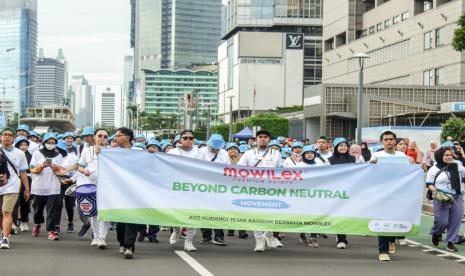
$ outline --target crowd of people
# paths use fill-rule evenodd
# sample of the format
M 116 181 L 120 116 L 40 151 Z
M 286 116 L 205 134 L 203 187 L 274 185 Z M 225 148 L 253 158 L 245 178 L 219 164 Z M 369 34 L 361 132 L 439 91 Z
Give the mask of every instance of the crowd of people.
M 153 154 L 164 153 L 212 162 L 242 166 L 280 168 L 322 166 L 371 162 L 376 163 L 380 157 L 401 156 L 407 157 L 410 163 L 419 165 L 426 171 L 426 187 L 429 191 L 428 196 L 433 202 L 435 219 L 431 232 L 433 246 L 438 246 L 443 234 L 447 233 L 445 240 L 448 251 L 458 251 L 454 244 L 464 243 L 465 239 L 459 233 L 464 213 L 463 194 L 464 190 L 463 179 L 465 175 L 465 155 L 461 144 L 450 137 L 440 146 L 433 141 L 424 154 L 415 142 L 405 138 L 398 138 L 394 132 L 386 131 L 381 134 L 380 143 L 371 149 L 367 143 L 355 144 L 343 138 L 329 139 L 323 135 L 313 143 L 307 139 L 300 141 L 292 138 L 278 137 L 273 140 L 271 134 L 265 130 L 257 131 L 256 137 L 243 141 L 226 142 L 220 134 L 213 134 L 206 142 L 197 140 L 192 130 L 185 130 L 172 139 L 158 140 L 154 138 L 147 139 L 143 134 L 135 135 L 131 128 L 118 128 L 113 136 L 104 128 L 86 127 L 79 136 L 71 132 L 37 134 L 26 125 L 21 125 L 15 130 L 6 127 L 1 131 L 0 164 L 0 199 L 2 238 L 0 242 L 0 249 L 10 249 L 10 235 L 29 231 L 32 225 L 32 236 L 40 238 L 43 223 L 48 240 L 56 241 L 60 239 L 62 210 L 65 209 L 67 221 L 65 232 L 71 233 L 75 232 L 74 221 L 76 206 L 74 192 L 82 185 L 98 185 L 98 156 L 103 147 L 116 147 L 131 150 L 143 150 Z M 171 230 L 169 244 L 174 245 L 183 237 L 185 251 L 196 251 L 194 240 L 198 229 L 190 228 L 164 227 L 156 225 L 140 225 L 128 223 L 114 223 L 100 220 L 97 214 L 83 215 L 80 211 L 78 215 L 82 224 L 77 234 L 83 238 L 91 228 L 91 245 L 103 249 L 107 248 L 107 235 L 109 230 L 116 230 L 120 253 L 127 259 L 133 258 L 136 241 L 159 242 L 157 235 L 160 230 Z M 262 252 L 269 248 L 283 247 L 282 234 L 265 231 L 254 231 L 255 251 Z M 202 244 L 226 245 L 225 236 L 231 237 L 235 235 L 235 230 L 213 229 L 200 229 Z M 378 239 L 380 261 L 389 261 L 396 249 L 395 244 L 406 245 L 404 237 L 380 237 Z M 319 248 L 318 238 L 328 238 L 324 233 L 300 233 L 299 242 L 312 248 Z M 348 249 L 348 236 L 338 233 L 335 245 L 338 249 Z M 248 231 L 238 230 L 238 238 L 248 239 Z

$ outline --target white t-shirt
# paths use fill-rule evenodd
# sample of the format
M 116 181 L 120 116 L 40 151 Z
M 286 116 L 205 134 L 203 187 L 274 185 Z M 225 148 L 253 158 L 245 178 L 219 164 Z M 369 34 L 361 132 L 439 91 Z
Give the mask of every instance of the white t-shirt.
M 82 174 L 81 173 L 81 177 L 78 178 L 77 185 L 78 186 L 85 184 L 97 184 L 98 168 L 98 162 L 97 155 L 95 150 L 95 146 L 92 146 L 84 148 L 80 158 L 78 162 L 78 165 L 85 168 L 85 169 L 91 173 L 91 175 L 90 176 L 86 176 Z
M 77 157 L 75 153 L 68 153 L 67 156 L 64 157 L 62 163 L 62 167 L 67 168 L 77 163 L 78 161 Z M 74 176 L 76 173 L 76 171 L 70 171 L 72 172 L 68 173 L 70 176 Z
M 406 156 L 403 152 L 397 151 L 394 152 L 394 154 L 389 153 L 383 150 L 383 151 L 374 152 L 371 157 L 370 161 L 378 161 L 378 157 L 390 157 L 401 156 L 406 157 Z
M 183 148 L 175 148 L 168 152 L 168 154 L 178 155 L 195 159 L 200 159 L 200 151 L 197 146 L 196 148 L 194 145 L 191 150 L 187 151 L 182 149 Z
M 277 168 L 282 166 L 282 160 L 280 152 L 272 149 L 259 149 L 257 148 L 249 150 L 243 154 L 239 161 L 237 165 L 242 166 L 246 166 L 253 167 L 259 161 L 261 162 L 255 167 L 268 167 Z
M 289 156 L 291 157 L 287 157 L 282 164 L 282 167 L 287 168 L 299 167 L 299 163 L 303 162 L 301 161 L 299 162 L 295 160 L 293 156 Z
M 450 176 L 448 172 L 444 171 L 441 172 L 438 176 L 435 183 L 434 182 L 435 177 L 439 173 L 440 169 L 435 165 L 430 168 L 427 173 L 426 180 L 426 184 L 434 184 L 435 188 L 438 189 L 446 189 L 451 190 L 455 195 L 456 191 L 452 190 L 451 183 L 450 179 L 449 178 Z M 465 189 L 464 188 L 463 181 L 462 180 L 465 175 L 465 169 L 462 164 L 458 164 L 458 168 L 460 176 L 461 184 L 461 189 L 462 193 L 463 193 Z
M 224 149 L 220 149 L 214 162 L 216 163 L 229 164 L 230 164 L 230 159 L 228 154 Z M 210 152 L 208 149 L 208 147 L 204 147 L 199 150 L 200 157 L 199 155 L 199 160 L 212 161 L 214 157 L 215 159 L 215 153 Z
M 326 161 L 324 162 L 329 164 L 329 160 L 328 160 L 331 156 L 332 158 L 333 153 L 329 151 L 327 151 L 324 153 L 323 153 L 319 151 L 318 150 L 318 154 Z M 320 158 L 315 158 L 318 159 Z
M 356 163 L 365 163 L 366 162 L 363 156 L 361 154 L 358 159 L 357 157 L 356 159 Z
M 38 195 L 51 195 L 60 194 L 61 190 L 61 184 L 58 177 L 54 173 L 50 166 L 43 169 L 41 173 L 37 174 L 32 174 L 31 194 Z M 30 165 L 32 168 L 43 164 L 46 160 L 45 156 L 39 151 L 35 151 L 32 157 Z M 52 158 L 52 164 L 62 166 L 63 158 L 61 154 L 58 154 L 56 157 Z
M 20 172 L 24 172 L 28 170 L 28 165 L 26 157 L 24 152 L 20 150 L 15 147 L 8 149 L 2 148 L 9 159 Z M 10 175 L 10 177 L 6 185 L 0 188 L 0 195 L 8 194 L 13 193 L 19 193 L 21 185 L 21 181 L 14 170 L 9 163 L 8 168 Z

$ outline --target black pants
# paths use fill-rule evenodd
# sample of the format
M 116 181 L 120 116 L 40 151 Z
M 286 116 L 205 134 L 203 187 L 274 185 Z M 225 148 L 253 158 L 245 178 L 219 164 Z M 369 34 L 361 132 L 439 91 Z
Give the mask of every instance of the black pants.
M 17 223 L 18 219 L 21 222 L 29 222 L 29 214 L 31 210 L 31 206 L 32 196 L 27 202 L 24 198 L 24 192 L 25 190 L 23 185 L 21 185 L 18 200 L 14 208 L 12 215 L 13 223 Z M 28 176 L 28 180 L 29 190 L 30 188 L 31 178 L 29 177 Z M 18 212 L 20 217 L 19 219 L 18 214 Z
M 392 237 L 380 236 L 378 237 L 378 241 L 379 253 L 382 254 L 387 254 L 389 251 L 389 243 L 394 243 L 396 239 L 396 237 Z
M 131 249 L 134 253 L 135 248 L 135 244 L 137 236 L 138 231 L 140 231 L 141 225 L 137 224 L 123 223 L 119 223 L 118 221 L 116 229 L 117 233 L 117 239 L 121 247 L 123 247 L 127 249 Z
M 55 231 L 55 226 L 57 225 L 56 221 L 58 202 L 60 195 L 56 194 L 57 195 L 46 195 L 48 196 L 35 195 L 34 223 L 37 224 L 41 224 L 45 222 L 45 219 L 43 213 L 45 208 L 47 213 L 46 226 L 46 231 Z
M 214 231 L 215 235 L 215 238 L 219 238 L 224 239 L 224 231 L 221 229 L 213 229 L 215 230 L 209 229 L 201 228 L 201 231 L 203 240 L 212 240 L 212 235 Z
M 73 224 L 74 214 L 75 198 L 70 196 L 65 195 L 64 192 L 72 185 L 70 184 L 67 185 L 62 185 L 61 188 L 61 192 L 60 197 L 58 200 L 57 212 L 56 221 L 56 225 L 60 225 L 62 212 L 63 207 L 65 207 L 67 215 L 68 220 L 68 224 Z M 63 201 L 64 199 L 64 203 L 63 205 Z
M 337 237 L 337 243 L 338 243 L 342 242 L 347 244 L 348 243 L 347 239 L 347 235 L 343 234 L 338 234 Z

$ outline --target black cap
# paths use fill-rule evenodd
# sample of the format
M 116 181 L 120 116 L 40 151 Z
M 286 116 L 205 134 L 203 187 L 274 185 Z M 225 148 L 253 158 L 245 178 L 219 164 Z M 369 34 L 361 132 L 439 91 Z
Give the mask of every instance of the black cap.
M 266 130 L 260 130 L 256 132 L 256 137 L 257 137 L 261 135 L 266 135 L 271 138 L 271 136 L 270 132 L 269 132 Z

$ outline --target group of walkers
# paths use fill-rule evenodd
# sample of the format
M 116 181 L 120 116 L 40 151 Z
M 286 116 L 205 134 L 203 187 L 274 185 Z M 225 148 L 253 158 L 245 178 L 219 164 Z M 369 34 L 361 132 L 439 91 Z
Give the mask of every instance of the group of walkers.
M 28 126 L 22 125 L 16 129 L 4 128 L 1 132 L 0 165 L 0 198 L 2 237 L 0 244 L 1 249 L 10 249 L 10 235 L 19 231 L 27 232 L 32 225 L 32 235 L 40 239 L 43 228 L 49 240 L 60 240 L 62 210 L 65 209 L 67 221 L 66 232 L 74 232 L 75 201 L 74 192 L 85 185 L 98 185 L 98 156 L 103 147 L 113 147 L 146 151 L 154 154 L 165 153 L 218 163 L 252 167 L 286 168 L 337 165 L 369 162 L 377 163 L 379 158 L 398 156 L 408 157 L 411 164 L 419 164 L 427 171 L 426 186 L 434 206 L 434 225 L 431 230 L 432 242 L 436 247 L 446 231 L 447 250 L 456 252 L 455 244 L 465 242 L 459 232 L 464 212 L 463 198 L 465 169 L 463 165 L 465 155 L 459 143 L 450 138 L 439 147 L 435 142 L 430 142 L 430 148 L 423 154 L 414 141 L 396 137 L 395 133 L 388 131 L 383 132 L 380 137 L 380 144 L 371 150 L 364 141 L 359 145 L 342 138 L 331 140 L 321 135 L 313 145 L 308 139 L 300 141 L 291 138 L 277 137 L 274 141 L 267 130 L 259 130 L 254 138 L 243 141 L 225 142 L 221 135 L 215 133 L 205 142 L 197 140 L 192 130 L 184 130 L 172 140 L 145 139 L 144 135 L 135 135 L 132 130 L 124 127 L 117 129 L 113 136 L 105 128 L 86 127 L 79 136 L 69 131 L 63 134 L 47 133 L 42 136 L 30 130 Z M 91 245 L 103 249 L 107 248 L 107 234 L 109 229 L 116 229 L 121 254 L 128 259 L 133 258 L 136 240 L 158 242 L 157 235 L 161 228 L 157 225 L 142 225 L 101 221 L 96 212 L 90 215 L 78 212 L 82 225 L 78 234 L 82 238 L 92 227 L 92 238 Z M 269 248 L 283 247 L 282 234 L 264 231 L 254 231 L 255 245 L 254 251 L 262 252 Z M 194 241 L 197 229 L 171 227 L 170 244 L 175 245 L 183 237 L 185 251 L 196 251 Z M 201 243 L 226 246 L 225 235 L 231 237 L 235 235 L 235 230 L 211 229 L 201 229 Z M 395 243 L 406 245 L 404 237 L 380 237 L 378 239 L 380 261 L 390 261 L 389 255 L 395 252 Z M 324 233 L 300 233 L 299 242 L 313 248 L 319 248 L 318 238 L 328 238 Z M 348 249 L 348 236 L 338 233 L 335 245 L 338 249 Z M 247 231 L 239 230 L 238 237 L 244 239 L 248 238 Z M 32 223 L 28 220 L 32 211 Z

